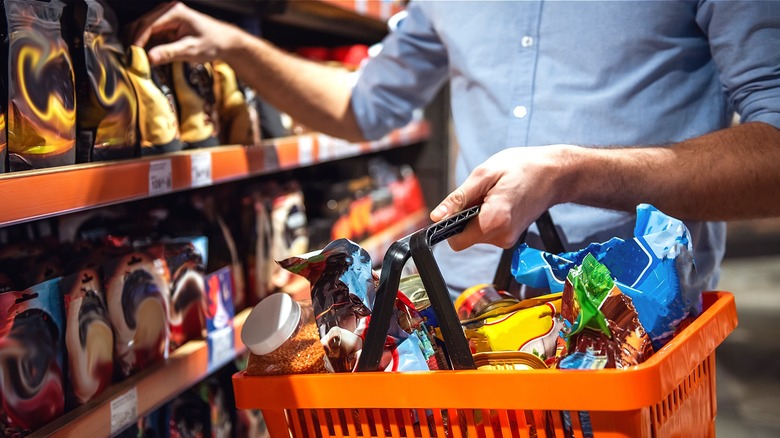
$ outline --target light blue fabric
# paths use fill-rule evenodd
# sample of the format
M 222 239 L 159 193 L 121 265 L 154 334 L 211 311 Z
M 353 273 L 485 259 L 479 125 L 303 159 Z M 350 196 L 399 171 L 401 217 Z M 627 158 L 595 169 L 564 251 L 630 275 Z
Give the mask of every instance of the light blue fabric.
M 408 122 L 414 108 L 425 106 L 449 78 L 453 118 L 460 149 L 456 165 L 456 180 L 460 184 L 473 168 L 503 148 L 566 143 L 597 147 L 665 144 L 690 138 L 729 126 L 735 109 L 744 121 L 762 121 L 780 128 L 780 1 L 411 1 L 407 17 L 383 43 L 381 54 L 368 63 L 353 89 L 352 105 L 365 136 L 375 139 Z M 573 250 L 614 237 L 631 238 L 635 214 L 566 204 L 554 207 L 550 213 L 561 230 L 566 250 Z M 492 279 L 498 256 L 497 249 L 480 247 L 454 256 L 446 245 L 439 245 L 436 252 L 445 276 L 455 290 Z M 704 290 L 715 287 L 724 250 L 725 224 L 685 222 L 692 234 L 699 282 Z M 531 236 L 528 243 L 538 247 L 538 238 Z

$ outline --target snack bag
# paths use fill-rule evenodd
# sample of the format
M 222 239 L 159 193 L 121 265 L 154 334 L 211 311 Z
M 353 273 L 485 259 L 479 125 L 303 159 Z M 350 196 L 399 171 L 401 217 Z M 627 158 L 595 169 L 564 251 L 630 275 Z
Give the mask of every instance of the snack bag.
M 203 64 L 184 62 L 174 62 L 171 66 L 171 75 L 174 94 L 178 109 L 180 134 L 186 148 L 201 148 L 219 145 L 218 135 L 219 129 L 217 125 L 218 121 L 216 114 L 214 90 L 214 75 L 210 64 Z
M 211 63 L 214 74 L 214 92 L 220 128 L 220 140 L 222 144 L 260 145 L 261 139 L 260 117 L 254 91 L 240 85 L 233 70 L 227 63 L 217 60 Z
M 101 273 L 99 267 L 93 265 L 84 267 L 74 274 L 63 278 L 64 305 L 65 311 L 65 344 L 68 355 L 68 389 L 65 403 L 71 408 L 89 402 L 101 394 L 112 382 L 114 366 L 114 337 L 112 327 L 106 306 Z
M 83 0 L 75 3 L 76 34 L 73 39 L 74 45 L 73 56 L 76 74 L 77 106 L 77 154 L 80 162 L 99 161 L 133 157 L 137 154 L 138 138 L 137 114 L 138 110 L 136 94 L 126 68 L 128 60 L 117 34 L 119 30 L 116 16 L 106 0 Z
M 566 277 L 570 269 L 580 264 L 589 253 L 612 272 L 620 290 L 631 298 L 643 325 L 653 341 L 653 346 L 657 350 L 670 340 L 680 322 L 689 316 L 697 316 L 701 311 L 701 291 L 690 283 L 695 270 L 689 232 L 681 221 L 667 216 L 648 204 L 640 204 L 637 208 L 637 217 L 633 240 L 626 241 L 617 237 L 603 243 L 594 243 L 579 251 L 555 255 L 521 245 L 513 256 L 512 272 L 517 282 L 538 288 L 548 288 L 552 292 L 562 291 Z
M 144 49 L 136 46 L 130 46 L 128 54 L 129 62 L 127 72 L 136 92 L 138 108 L 138 124 L 140 132 L 140 149 L 141 155 L 152 155 L 182 150 L 182 145 L 179 136 L 179 127 L 174 103 L 170 97 L 170 90 L 159 78 L 157 71 L 153 72 Z
M 64 329 L 59 279 L 55 279 L 34 286 L 21 292 L 7 292 L 0 294 L 0 381 L 2 385 L 2 408 L 0 412 L 0 429 L 4 436 L 21 436 L 44 425 L 60 416 L 64 412 L 65 398 L 65 370 Z
M 206 258 L 208 244 L 206 236 L 195 238 L 180 238 L 167 241 L 163 243 L 165 260 L 170 274 L 170 302 L 168 319 L 170 326 L 170 349 L 174 350 L 188 341 L 195 339 L 204 339 L 206 334 L 206 319 L 209 305 L 206 292 L 205 273 Z
M 7 21 L 8 53 L 4 61 L 8 70 L 7 146 L 10 171 L 17 171 L 66 165 L 75 163 L 76 115 L 73 67 L 67 45 L 61 34 L 60 20 L 64 4 L 57 0 L 46 2 L 19 0 L 5 0 L 3 4 Z
M 167 358 L 169 346 L 169 274 L 160 246 L 142 251 L 130 251 L 123 255 L 108 261 L 104 264 L 106 298 L 109 315 L 115 331 L 115 342 L 116 354 L 120 376 L 126 377 L 156 362 Z
M 569 272 L 563 294 L 562 313 L 571 328 L 565 333 L 567 344 L 567 350 L 559 365 L 560 368 L 579 368 L 585 366 L 580 356 L 569 356 L 575 352 L 593 356 L 594 360 L 588 367 L 623 368 L 639 364 L 652 355 L 653 351 L 650 339 L 639 320 L 637 313 L 629 296 L 623 294 L 612 278 L 610 271 L 591 254 L 587 254 L 580 266 L 572 268 Z
M 561 313 L 561 294 L 557 293 L 528 299 L 511 304 L 492 308 L 470 319 L 461 320 L 465 335 L 474 353 L 505 351 L 518 351 L 532 354 L 540 358 L 549 366 L 553 364 L 563 346 L 559 341 L 559 334 L 564 325 Z
M 330 243 L 318 254 L 307 257 L 292 257 L 280 262 L 281 266 L 293 273 L 306 277 L 311 282 L 311 297 L 322 344 L 326 351 L 326 367 L 332 372 L 349 372 L 354 370 L 362 350 L 363 340 L 375 299 L 378 278 L 373 271 L 369 254 L 357 244 L 346 239 L 340 239 Z M 399 324 L 396 305 L 385 344 L 385 352 L 380 366 L 387 371 L 429 370 L 422 354 L 417 335 L 403 330 Z

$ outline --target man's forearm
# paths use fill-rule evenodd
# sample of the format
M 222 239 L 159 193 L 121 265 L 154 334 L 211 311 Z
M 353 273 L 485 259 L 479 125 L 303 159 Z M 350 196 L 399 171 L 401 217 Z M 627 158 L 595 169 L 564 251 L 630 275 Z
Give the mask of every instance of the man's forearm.
M 780 131 L 770 125 L 756 122 L 744 124 L 712 133 L 667 147 L 612 149 L 573 148 L 566 155 L 566 166 L 570 169 L 564 183 L 571 186 L 560 188 L 565 193 L 559 198 L 564 202 L 572 202 L 599 207 L 630 211 L 640 202 L 650 203 L 665 212 L 681 219 L 700 220 L 733 220 L 780 215 Z
M 233 39 L 229 49 L 222 54 L 224 60 L 232 66 L 238 76 L 253 88 L 268 102 L 280 110 L 288 114 L 307 127 L 337 137 L 355 141 L 364 139 L 350 106 L 351 87 L 347 70 L 315 63 L 284 52 L 266 41 L 241 32 L 229 36 Z

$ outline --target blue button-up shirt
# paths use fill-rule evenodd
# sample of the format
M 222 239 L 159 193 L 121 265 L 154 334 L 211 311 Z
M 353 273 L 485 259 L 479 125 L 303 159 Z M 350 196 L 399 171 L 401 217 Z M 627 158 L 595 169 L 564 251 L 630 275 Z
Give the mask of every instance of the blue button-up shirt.
M 384 40 L 382 52 L 368 63 L 353 90 L 352 105 L 364 134 L 373 139 L 409 122 L 413 109 L 427 104 L 445 82 L 449 79 L 453 117 L 459 148 L 456 166 L 456 183 L 461 183 L 472 169 L 498 151 L 508 147 L 565 143 L 597 147 L 669 144 L 730 126 L 735 110 L 744 121 L 762 121 L 780 128 L 780 1 L 414 1 L 409 4 L 407 19 Z M 551 212 L 569 251 L 615 236 L 632 238 L 634 214 L 567 204 L 554 207 Z M 715 287 L 724 250 L 725 224 L 686 222 L 692 234 L 699 282 L 703 289 Z M 498 252 L 483 245 L 470 250 L 473 256 L 455 255 L 455 269 L 448 269 L 444 254 L 439 259 L 445 275 L 456 289 L 491 280 Z M 463 276 L 463 260 L 468 260 L 472 273 Z

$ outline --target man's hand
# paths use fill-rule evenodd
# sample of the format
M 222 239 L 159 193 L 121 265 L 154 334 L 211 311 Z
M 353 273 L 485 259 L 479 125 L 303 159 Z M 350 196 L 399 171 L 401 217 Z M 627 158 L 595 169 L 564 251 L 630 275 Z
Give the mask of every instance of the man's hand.
M 462 185 L 446 197 L 430 214 L 431 221 L 439 221 L 471 206 L 482 204 L 480 214 L 467 225 L 464 231 L 448 240 L 451 247 L 458 252 L 476 243 L 487 243 L 506 248 L 511 247 L 524 230 L 549 207 L 562 201 L 560 193 L 564 192 L 564 174 L 561 170 L 565 164 L 570 146 L 556 145 L 550 146 L 511 148 L 497 153 L 475 169 Z
M 148 52 L 148 57 L 152 65 L 168 63 L 174 61 L 206 62 L 219 58 L 225 59 L 225 55 L 241 36 L 242 31 L 235 27 L 193 10 L 178 2 L 164 3 L 139 19 L 130 26 L 132 44 L 144 47 L 150 42 L 165 42 L 150 48 Z

